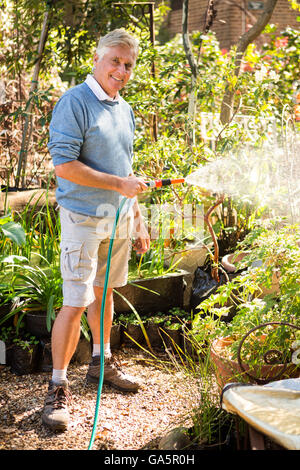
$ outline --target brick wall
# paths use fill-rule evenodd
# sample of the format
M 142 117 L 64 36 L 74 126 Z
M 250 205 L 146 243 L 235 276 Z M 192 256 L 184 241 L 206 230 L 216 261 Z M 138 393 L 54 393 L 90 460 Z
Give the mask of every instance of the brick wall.
M 248 0 L 219 0 L 217 7 L 217 15 L 212 28 L 216 33 L 221 48 L 227 48 L 236 43 L 241 34 L 253 24 L 256 18 L 262 12 L 259 10 L 248 10 L 248 15 L 245 14 L 239 6 L 248 6 Z M 295 19 L 300 16 L 299 11 L 292 10 L 287 0 L 278 0 L 270 22 L 278 26 L 277 33 L 289 26 L 300 30 L 300 23 Z M 189 32 L 203 30 L 204 17 L 207 5 L 207 0 L 189 0 Z M 170 12 L 167 23 L 167 28 L 173 34 L 182 32 L 182 9 L 176 9 Z M 256 42 L 259 44 L 265 41 L 265 37 L 260 37 Z M 174 5 L 178 8 L 178 0 Z

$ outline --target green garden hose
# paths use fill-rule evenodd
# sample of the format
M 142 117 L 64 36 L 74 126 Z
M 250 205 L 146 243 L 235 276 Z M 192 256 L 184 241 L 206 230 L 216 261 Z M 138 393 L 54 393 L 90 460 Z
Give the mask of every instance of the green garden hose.
M 112 250 L 116 229 L 119 219 L 120 213 L 127 199 L 124 196 L 117 211 L 113 226 L 112 233 L 110 241 L 108 253 L 107 262 L 103 292 L 100 315 L 100 361 L 100 372 L 98 388 L 97 395 L 92 433 L 89 445 L 88 450 L 91 450 L 95 439 L 96 434 L 98 417 L 103 383 L 104 375 L 104 315 L 108 283 L 110 268 Z M 159 180 L 152 183 L 150 182 L 146 182 L 146 185 L 150 187 L 160 187 L 179 183 L 183 183 L 185 181 L 182 177 L 181 179 L 175 179 Z
M 120 213 L 127 199 L 124 196 L 117 211 L 113 227 L 108 251 L 107 262 L 104 285 L 103 292 L 100 315 L 100 372 L 97 395 L 92 433 L 89 445 L 88 450 L 91 450 L 95 439 L 96 434 L 100 403 L 103 383 L 104 375 L 104 315 L 106 299 L 108 283 L 110 269 L 112 250 L 116 229 L 119 219 Z

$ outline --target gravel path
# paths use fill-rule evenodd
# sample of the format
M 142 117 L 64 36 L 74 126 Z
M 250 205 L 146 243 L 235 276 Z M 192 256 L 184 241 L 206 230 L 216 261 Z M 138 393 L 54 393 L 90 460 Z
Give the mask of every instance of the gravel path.
M 123 450 L 156 449 L 159 441 L 171 428 L 188 423 L 190 411 L 199 403 L 199 386 L 196 379 L 186 375 L 183 371 L 171 366 L 167 368 L 159 361 L 153 361 L 144 352 L 129 348 L 114 353 L 128 373 L 137 376 L 144 384 L 137 394 L 120 393 L 105 385 L 103 385 L 96 436 L 93 449 Z M 90 441 L 94 419 L 97 390 L 97 385 L 85 386 L 84 381 L 88 365 L 71 365 L 68 374 L 72 396 L 72 403 L 70 409 L 72 413 L 71 422 L 67 432 L 54 434 L 41 424 L 41 413 L 45 395 L 48 385 L 49 373 L 41 373 L 19 376 L 12 374 L 7 366 L 0 370 L 0 450 L 87 450 Z

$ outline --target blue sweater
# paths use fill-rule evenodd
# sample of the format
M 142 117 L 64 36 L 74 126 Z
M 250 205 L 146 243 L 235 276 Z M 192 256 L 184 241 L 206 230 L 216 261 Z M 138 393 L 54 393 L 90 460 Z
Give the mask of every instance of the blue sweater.
M 59 100 L 54 108 L 50 125 L 50 136 L 48 147 L 55 166 L 60 164 L 77 160 L 98 171 L 123 177 L 128 176 L 132 171 L 133 143 L 135 126 L 133 113 L 131 107 L 120 97 L 118 101 L 100 101 L 85 82 L 68 90 Z M 57 177 L 57 184 L 56 197 L 58 204 L 71 211 L 87 215 L 100 217 L 107 216 L 114 217 L 122 197 L 119 192 L 80 185 L 69 181 L 63 178 Z M 130 199 L 123 209 L 129 209 L 134 201 Z

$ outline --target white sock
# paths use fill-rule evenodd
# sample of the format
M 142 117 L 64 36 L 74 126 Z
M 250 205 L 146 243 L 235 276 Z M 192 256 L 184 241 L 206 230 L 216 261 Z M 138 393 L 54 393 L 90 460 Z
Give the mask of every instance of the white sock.
M 93 349 L 92 356 L 99 356 L 100 354 L 100 344 L 93 344 Z
M 104 356 L 107 357 L 111 357 L 111 354 L 110 343 L 105 343 L 104 346 Z M 92 356 L 100 356 L 100 344 L 93 344 L 93 349 Z
M 111 356 L 111 354 L 110 343 L 105 343 L 104 346 L 104 357 L 106 358 L 110 358 Z
M 59 384 L 63 381 L 67 380 L 67 368 L 63 369 L 53 369 L 52 374 L 52 381 L 57 384 Z

